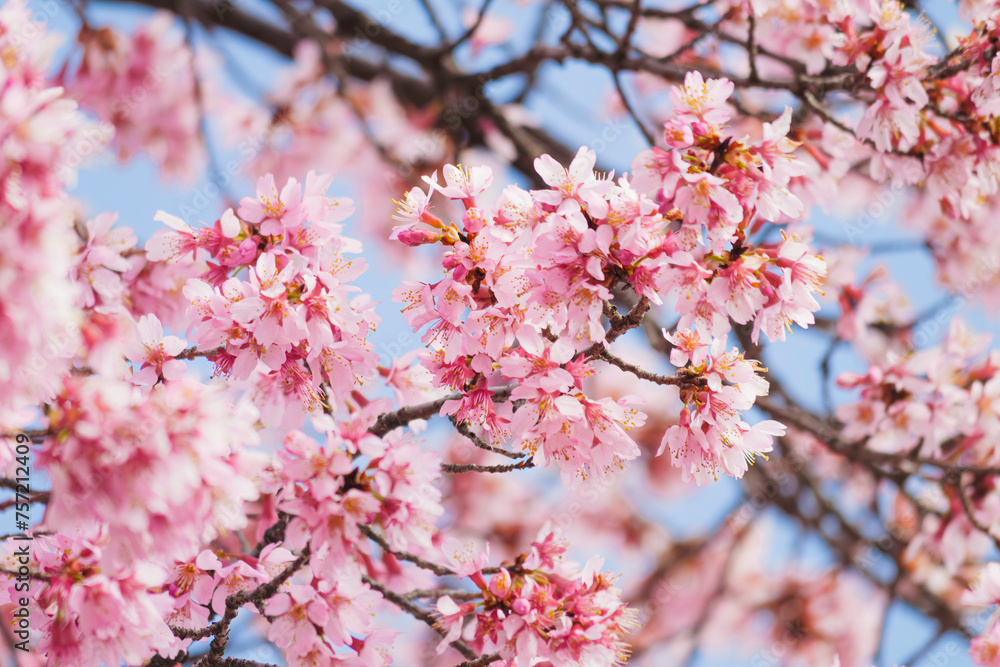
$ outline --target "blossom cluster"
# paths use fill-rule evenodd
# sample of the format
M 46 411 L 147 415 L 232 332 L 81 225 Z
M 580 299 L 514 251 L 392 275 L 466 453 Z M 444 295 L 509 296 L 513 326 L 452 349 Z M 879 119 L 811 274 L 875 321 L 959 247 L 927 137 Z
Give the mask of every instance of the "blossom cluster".
M 776 537 L 770 528 L 756 525 L 749 528 L 738 543 L 723 577 L 728 595 L 719 601 L 706 625 L 713 635 L 734 636 L 758 650 L 762 659 L 794 667 L 828 664 L 837 658 L 846 666 L 868 667 L 879 642 L 879 622 L 885 611 L 886 597 L 858 572 L 796 567 L 774 571 L 764 560 L 765 547 Z M 753 621 L 763 615 L 771 616 L 775 621 L 762 634 Z
M 377 359 L 366 336 L 379 323 L 369 299 L 350 283 L 367 268 L 364 260 L 347 256 L 361 251 L 360 243 L 342 236 L 340 222 L 354 210 L 349 200 L 324 196 L 333 178 L 310 173 L 304 184 L 292 179 L 279 191 L 270 175 L 259 179 L 256 197 L 243 198 L 237 211 L 228 208 L 213 226 L 195 230 L 178 218 L 162 212 L 156 217 L 173 229 L 159 234 L 146 243 L 146 258 L 152 262 L 171 262 L 202 251 L 211 258 L 202 276 L 187 282 L 183 292 L 190 302 L 188 317 L 196 323 L 196 342 L 202 349 L 213 350 L 216 372 L 239 382 L 253 377 L 265 424 L 299 426 L 304 413 L 318 418 L 346 400 L 359 381 L 374 375 Z
M 372 409 L 383 409 L 385 401 L 375 403 L 357 421 L 337 423 L 322 445 L 299 431 L 292 431 L 271 461 L 245 447 L 255 443 L 254 410 L 244 405 L 233 410 L 216 390 L 183 378 L 162 382 L 149 389 L 122 382 L 115 386 L 91 378 L 71 380 L 59 396 L 50 415 L 52 436 L 39 451 L 39 462 L 52 478 L 52 499 L 40 529 L 56 532 L 52 538 L 36 538 L 29 569 L 37 590 L 32 609 L 39 617 L 40 650 L 57 663 L 81 667 L 97 656 L 109 664 L 143 664 L 155 653 L 169 657 L 188 647 L 193 639 L 208 637 L 211 620 L 224 615 L 234 596 L 248 596 L 239 606 L 269 619 L 268 638 L 285 651 L 291 665 L 313 665 L 344 659 L 359 666 L 383 665 L 395 632 L 375 628 L 371 617 L 383 597 L 361 578 L 365 572 L 385 576 L 385 566 L 374 559 L 363 528 L 378 530 L 391 548 L 433 554 L 432 538 L 441 512 L 438 457 L 396 433 L 381 439 L 370 433 Z M 247 507 L 261 495 L 261 514 L 255 521 L 260 554 L 238 554 L 200 547 L 251 529 Z M 267 544 L 264 530 L 278 521 L 278 512 L 288 519 L 283 538 Z M 15 576 L 5 575 L 0 601 L 17 599 Z M 7 573 L 18 572 L 16 556 L 8 555 Z M 281 574 L 284 582 L 265 593 L 265 585 Z M 11 554 L 17 542 L 7 541 Z
M 668 428 L 664 435 L 658 454 L 669 448 L 673 464 L 681 468 L 685 479 L 693 478 L 700 484 L 716 476 L 718 468 L 736 478 L 741 478 L 757 456 L 771 451 L 773 437 L 785 434 L 783 425 L 772 420 L 765 420 L 751 427 L 741 419 L 742 413 L 752 407 L 756 397 L 768 394 L 768 382 L 759 375 L 761 370 L 756 362 L 746 360 L 737 348 L 724 352 L 724 339 L 714 339 L 711 344 L 700 339 L 696 333 L 686 330 L 674 335 L 665 332 L 668 339 L 674 346 L 670 354 L 671 362 L 690 378 L 690 382 L 681 388 L 681 399 L 685 404 L 677 424 Z
M 68 94 L 114 129 L 114 146 L 123 162 L 138 153 L 147 153 L 162 170 L 165 176 L 192 179 L 204 161 L 201 132 L 201 115 L 205 109 L 205 95 L 195 75 L 195 58 L 169 12 L 159 12 L 145 25 L 139 26 L 129 37 L 110 27 L 95 29 L 84 25 L 78 36 L 82 57 L 73 75 L 64 72 L 62 78 Z
M 286 436 L 282 450 L 278 452 L 264 489 L 276 494 L 274 510 L 289 515 L 285 546 L 309 553 L 310 580 L 283 588 L 267 603 L 264 613 L 273 619 L 267 636 L 284 650 L 292 666 L 317 664 L 334 659 L 334 651 L 343 646 L 371 652 L 391 641 L 394 633 L 373 629 L 370 611 L 382 597 L 361 579 L 362 568 L 376 571 L 362 527 L 377 526 L 393 549 L 429 553 L 437 517 L 442 513 L 439 490 L 433 485 L 441 470 L 436 457 L 415 443 L 375 437 L 370 432 L 341 424 L 339 432 L 328 432 L 324 446 L 297 430 Z
M 248 449 L 259 441 L 253 426 L 257 412 L 249 405 L 239 403 L 235 409 L 220 388 L 182 379 L 161 383 L 148 392 L 129 383 L 94 377 L 69 377 L 54 400 L 48 418 L 51 435 L 38 451 L 38 463 L 50 474 L 52 493 L 43 525 L 65 535 L 96 524 L 107 531 L 103 557 L 107 566 L 120 567 L 134 561 L 169 562 L 190 557 L 199 545 L 223 532 L 243 528 L 247 522 L 242 504 L 258 496 L 254 478 L 263 463 Z
M 781 222 L 802 213 L 802 204 L 786 185 L 801 170 L 792 153 L 797 143 L 788 139 L 790 109 L 775 124 L 765 124 L 762 141 L 737 141 L 725 133 L 726 100 L 733 86 L 725 80 L 706 81 L 693 72 L 681 88 L 673 88 L 676 116 L 666 124 L 665 138 L 671 150 L 652 149 L 636 157 L 634 179 L 595 175 L 595 152 L 582 147 L 567 169 L 547 155 L 535 160 L 536 171 L 549 188 L 529 191 L 508 185 L 489 209 L 480 200 L 494 179 L 487 167 L 445 167 L 443 185 L 434 177 L 425 179 L 429 187 L 411 189 L 397 209 L 393 238 L 409 246 L 440 244 L 445 248 L 441 263 L 449 276 L 434 284 L 407 281 L 393 293 L 413 329 L 428 327 L 422 338 L 431 348 L 424 363 L 440 386 L 465 394 L 444 404 L 441 412 L 481 426 L 492 441 L 510 440 L 517 449 L 534 453 L 537 463 L 557 462 L 566 481 L 602 475 L 640 454 L 627 432 L 645 419 L 627 400 L 588 399 L 580 381 L 592 372 L 592 362 L 623 330 L 615 330 L 616 308 L 608 331 L 603 324 L 616 290 L 627 289 L 645 304 L 661 304 L 669 297 L 681 316 L 677 329 L 711 347 L 735 324 L 753 322 L 752 341 L 763 331 L 770 339 L 783 339 L 792 322 L 808 327 L 819 305 L 814 296 L 826 274 L 825 263 L 796 236 L 782 233 L 781 241 L 752 243 L 749 237 L 767 222 Z M 679 468 L 714 470 L 726 451 L 725 471 L 740 476 L 754 452 L 768 451 L 778 426 L 766 424 L 753 431 L 739 417 L 768 386 L 752 384 L 698 395 L 709 420 L 682 412 L 683 425 L 668 434 Z M 429 210 L 434 193 L 463 204 L 461 223 L 446 223 Z M 726 370 L 735 385 L 757 378 L 748 362 Z M 496 398 L 513 381 L 517 386 L 509 398 L 527 401 L 516 410 Z M 704 384 L 703 369 L 687 373 Z M 733 365 L 737 360 L 731 354 L 717 363 Z
M 103 213 L 79 226 L 81 238 L 69 277 L 82 287 L 76 303 L 81 315 L 81 347 L 75 360 L 78 365 L 107 376 L 127 379 L 136 384 L 151 386 L 161 380 L 178 379 L 186 369 L 184 361 L 174 358 L 185 350 L 186 342 L 178 337 L 164 334 L 164 325 L 176 328 L 186 326 L 182 289 L 187 280 L 204 272 L 204 259 L 197 261 L 190 257 L 170 263 L 148 261 L 143 252 L 136 250 L 137 238 L 131 228 L 117 225 L 117 214 Z M 126 359 L 136 365 L 133 373 L 125 363 Z
M 734 87 L 727 80 L 705 80 L 696 71 L 687 75 L 684 87 L 671 89 L 678 115 L 666 123 L 665 142 L 672 150 L 654 148 L 639 154 L 633 162 L 635 186 L 654 197 L 665 217 L 680 224 L 670 237 L 659 288 L 675 295 L 680 329 L 693 328 L 712 338 L 726 334 L 733 324 L 753 322 L 752 339 L 756 343 L 762 331 L 771 340 L 783 340 L 792 322 L 804 327 L 815 322 L 812 314 L 820 307 L 813 295 L 819 290 L 826 273 L 825 263 L 795 236 L 782 235 L 782 242 L 752 245 L 747 238 L 766 222 L 781 223 L 796 219 L 805 211 L 802 201 L 787 188 L 791 179 L 804 173 L 805 165 L 792 154 L 798 144 L 787 137 L 792 116 L 789 107 L 774 123 L 764 123 L 761 141 L 735 140 L 722 124 L 730 117 L 724 103 Z
M 953 44 L 925 16 L 899 0 L 785 3 L 768 0 L 748 5 L 734 2 L 718 27 L 729 40 L 744 41 L 748 36 L 748 23 L 754 26 L 754 39 L 768 48 L 769 56 L 754 58 L 755 75 L 778 88 L 801 82 L 802 70 L 843 92 L 846 105 L 831 106 L 805 94 L 799 95 L 798 124 L 790 134 L 801 146 L 791 178 L 785 185 L 807 206 L 819 202 L 832 213 L 857 208 L 860 214 L 847 229 L 848 240 L 856 245 L 885 210 L 900 208 L 907 227 L 919 232 L 936 260 L 936 277 L 950 289 L 968 295 L 981 295 L 994 305 L 1000 292 L 996 258 L 1000 248 L 991 224 L 997 215 L 998 159 L 996 120 L 1000 109 L 997 99 L 999 62 L 996 46 L 1000 13 L 992 3 L 971 0 L 958 5 L 971 30 Z M 694 33 L 676 19 L 656 20 L 648 18 L 640 30 L 645 48 L 666 55 Z M 694 103 L 727 95 L 728 84 L 706 83 Z M 681 124 L 668 132 L 667 143 L 688 141 L 688 130 Z M 759 116 L 770 107 L 753 102 L 739 109 Z M 691 104 L 674 95 L 675 108 Z M 670 84 L 649 82 L 655 91 Z M 722 202 L 719 209 L 737 213 Z
M 33 628 L 41 635 L 36 650 L 49 658 L 49 663 L 75 667 L 85 667 L 98 661 L 108 664 L 142 664 L 156 654 L 174 656 L 182 647 L 165 622 L 171 611 L 171 597 L 156 589 L 163 583 L 165 572 L 148 561 L 108 568 L 104 554 L 108 533 L 88 526 L 81 532 L 72 531 L 51 536 L 35 534 L 31 543 L 29 568 L 32 573 L 30 611 Z M 11 603 L 24 596 L 14 578 L 10 576 L 0 587 L 0 602 Z M 19 564 L 14 545 L 23 543 L 7 542 L 2 560 L 6 571 L 17 571 Z
M 551 528 L 545 527 L 532 544 L 529 552 L 519 556 L 514 563 L 495 568 L 488 582 L 484 576 L 489 552 L 473 554 L 470 548 L 455 553 L 452 558 L 458 566 L 456 575 L 471 581 L 478 589 L 480 600 L 458 604 L 449 596 L 439 597 L 436 606 L 439 617 L 438 626 L 445 634 L 437 649 L 442 653 L 450 642 L 465 637 L 471 647 L 483 653 L 497 652 L 504 667 L 523 664 L 527 655 L 540 658 L 557 667 L 597 664 L 612 665 L 623 663 L 630 654 L 625 638 L 638 627 L 638 611 L 622 604 L 613 573 L 601 570 L 603 559 L 596 555 L 580 570 L 564 560 L 566 545 Z M 473 623 L 464 623 L 471 615 Z
M 314 555 L 311 562 L 315 572 L 332 573 L 354 559 L 365 541 L 361 535 L 360 526 L 379 526 L 392 548 L 421 553 L 431 549 L 437 517 L 441 515 L 440 492 L 433 483 L 440 474 L 440 464 L 434 453 L 423 451 L 417 443 L 393 434 L 383 439 L 356 428 L 340 425 L 338 431 L 327 432 L 325 445 L 298 431 L 291 432 L 284 440 L 284 447 L 277 455 L 270 486 L 276 494 L 276 510 L 292 516 L 286 534 L 289 547 L 300 549 L 310 546 Z
M 913 526 L 904 557 L 915 578 L 929 582 L 956 576 L 970 577 L 980 569 L 979 563 L 994 547 L 992 536 L 1000 533 L 1000 495 L 991 477 L 974 476 L 970 471 L 995 469 L 999 461 L 995 444 L 1000 428 L 1000 378 L 996 377 L 1000 359 L 995 351 L 982 355 L 990 337 L 970 333 L 959 319 L 955 319 L 941 344 L 873 365 L 866 374 L 843 373 L 837 380 L 842 387 L 859 390 L 861 400 L 839 406 L 837 416 L 844 424 L 842 435 L 844 446 L 860 447 L 876 460 L 894 461 L 906 459 L 948 472 L 955 484 L 925 487 L 920 501 L 924 514 Z
M 984 359 L 977 359 L 988 343 L 989 337 L 970 333 L 957 318 L 952 323 L 945 341 L 941 344 L 873 366 L 864 374 L 844 373 L 837 379 L 841 387 L 860 390 L 860 401 L 845 404 L 837 408 L 837 416 L 845 425 L 842 437 L 849 442 L 861 442 L 872 451 L 891 454 L 917 453 L 927 457 L 942 457 L 960 451 L 980 463 L 993 465 L 992 441 L 1000 431 L 1000 423 L 994 403 L 1000 384 L 1000 378 L 995 377 L 997 354 L 992 352 Z
M 887 200 L 890 204 L 903 203 L 907 225 L 921 232 L 935 259 L 937 276 L 944 285 L 963 294 L 980 294 L 996 304 L 999 284 L 995 259 L 1000 249 L 991 225 L 997 214 L 997 195 L 1000 183 L 995 122 L 1000 112 L 996 96 L 1000 58 L 995 51 L 1000 13 L 991 3 L 961 2 L 963 13 L 972 19 L 972 29 L 943 59 L 935 56 L 934 32 L 925 17 L 912 13 L 899 0 L 881 0 L 877 2 L 803 3 L 790 15 L 781 3 L 761 3 L 753 7 L 761 19 L 781 17 L 778 22 L 762 21 L 760 39 L 766 39 L 776 54 L 805 59 L 808 72 L 819 72 L 830 66 L 841 68 L 845 88 L 870 92 L 856 108 L 856 125 L 841 117 L 833 121 L 854 126 L 853 136 L 836 129 L 831 122 L 814 124 L 806 143 L 817 168 L 809 172 L 809 180 L 826 183 L 828 193 L 844 189 L 843 178 L 852 176 L 850 162 L 868 160 L 867 177 L 879 185 L 890 180 L 894 190 L 915 186 L 906 196 Z M 766 62 L 761 65 L 769 75 L 783 68 Z M 863 229 L 850 239 L 856 241 Z
M 879 151 L 887 152 L 894 148 L 905 151 L 914 146 L 922 133 L 920 112 L 930 99 L 922 81 L 927 77 L 927 69 L 934 61 L 929 52 L 931 37 L 929 26 L 923 21 L 913 19 L 898 0 L 885 0 L 866 9 L 848 9 L 831 15 L 830 19 L 843 33 L 833 57 L 834 64 L 852 66 L 865 73 L 870 84 L 877 94 L 858 124 L 856 134 L 859 139 L 870 139 Z
M 73 181 L 80 161 L 78 147 L 83 144 L 99 150 L 106 138 L 99 129 L 88 123 L 62 89 L 51 85 L 46 76 L 54 45 L 44 26 L 37 26 L 23 0 L 13 0 L 0 8 L 0 191 L 0 339 L 4 341 L 0 359 L 0 380 L 5 388 L 0 394 L 0 422 L 12 423 L 8 409 L 23 407 L 51 397 L 79 342 L 79 315 L 74 308 L 79 290 L 78 283 L 68 284 L 65 279 L 73 266 L 74 238 L 73 209 L 62 189 Z
M 423 340 L 434 345 L 423 364 L 434 374 L 436 385 L 463 392 L 463 398 L 445 403 L 441 413 L 482 424 L 491 439 L 498 441 L 516 431 L 523 448 L 534 452 L 546 463 L 555 457 L 568 480 L 591 473 L 601 475 L 610 468 L 639 454 L 624 432 L 642 421 L 638 413 L 623 403 L 589 401 L 580 390 L 580 380 L 590 372 L 579 353 L 605 337 L 601 319 L 605 302 L 611 295 L 603 264 L 621 266 L 626 253 L 635 260 L 656 234 L 653 223 L 658 220 L 650 201 L 646 203 L 648 225 L 644 228 L 640 209 L 631 251 L 615 241 L 612 223 L 605 222 L 596 230 L 589 228 L 585 211 L 572 193 L 592 187 L 604 220 L 621 218 L 625 226 L 630 197 L 640 204 L 625 182 L 616 189 L 610 181 L 598 181 L 593 174 L 594 152 L 582 149 L 568 171 L 540 157 L 539 168 L 563 190 L 546 191 L 551 216 L 539 209 L 533 195 L 512 185 L 504 191 L 493 216 L 476 206 L 476 199 L 492 182 L 489 169 L 446 167 L 444 187 L 430 178 L 428 191 L 416 188 L 408 192 L 396 215 L 404 224 L 394 229 L 395 238 L 410 245 L 441 242 L 451 248 L 442 262 L 451 275 L 434 285 L 406 280 L 393 296 L 406 304 L 404 315 L 415 330 L 431 324 Z M 447 226 L 428 211 L 434 190 L 466 204 L 462 227 Z M 513 415 L 494 400 L 496 381 L 520 380 L 516 398 L 532 397 L 530 407 Z M 621 213 L 614 213 L 606 198 L 613 197 Z M 576 248 L 580 244 L 594 254 L 588 259 Z M 541 252 L 552 253 L 552 261 L 542 261 Z M 576 358 L 576 364 L 567 370 L 560 367 Z M 521 344 L 516 353 L 511 349 L 516 339 Z M 432 225 L 431 229 L 417 227 L 422 222 Z M 547 330 L 555 342 L 541 336 Z
M 201 630 L 208 626 L 211 616 L 224 614 L 228 597 L 235 594 L 244 594 L 269 581 L 283 572 L 296 557 L 284 547 L 271 544 L 262 550 L 259 556 L 243 555 L 236 557 L 218 551 L 204 550 L 186 559 L 177 561 L 153 590 L 168 593 L 171 606 L 164 618 L 170 626 L 193 631 Z M 244 609 L 258 611 L 254 604 L 245 604 Z M 191 641 L 182 641 L 182 647 L 187 648 Z

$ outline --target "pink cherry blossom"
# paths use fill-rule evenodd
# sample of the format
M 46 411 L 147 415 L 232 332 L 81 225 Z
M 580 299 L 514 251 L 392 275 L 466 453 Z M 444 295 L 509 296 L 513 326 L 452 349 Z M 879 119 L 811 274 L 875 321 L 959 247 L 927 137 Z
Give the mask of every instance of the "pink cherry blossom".
M 705 81 L 700 73 L 696 71 L 686 73 L 683 87 L 673 87 L 670 92 L 670 96 L 680 120 L 699 120 L 709 123 L 723 123 L 729 119 L 729 113 L 725 107 L 725 102 L 734 90 L 734 84 L 726 79 Z
M 132 376 L 132 382 L 139 385 L 151 386 L 161 379 L 169 381 L 178 379 L 184 374 L 186 367 L 183 361 L 174 358 L 186 348 L 186 342 L 175 336 L 164 336 L 162 326 L 155 315 L 142 316 L 137 325 L 139 336 L 139 345 L 125 355 L 129 360 L 140 365 L 140 370 Z

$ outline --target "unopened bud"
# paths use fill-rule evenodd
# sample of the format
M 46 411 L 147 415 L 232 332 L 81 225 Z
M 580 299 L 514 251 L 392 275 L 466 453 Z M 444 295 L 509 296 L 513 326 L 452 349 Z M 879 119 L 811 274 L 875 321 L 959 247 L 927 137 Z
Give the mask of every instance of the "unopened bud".
M 251 238 L 247 238 L 240 242 L 238 249 L 238 257 L 236 259 L 237 263 L 241 263 L 245 264 L 250 263 L 258 256 L 258 247 L 259 239 L 252 237 Z
M 691 126 L 693 131 L 695 135 L 702 137 L 709 136 L 712 132 L 711 126 L 706 123 L 702 121 L 695 121 Z
M 524 598 L 519 598 L 512 603 L 512 608 L 515 613 L 522 616 L 527 614 L 530 610 L 530 603 Z
M 500 568 L 499 572 L 494 575 L 490 581 L 489 588 L 490 592 L 499 599 L 504 599 L 509 595 L 511 588 L 511 578 L 509 572 L 504 568 Z
M 442 235 L 443 242 L 448 245 L 453 245 L 460 240 L 459 230 L 453 225 L 451 225 L 443 230 Z
M 441 234 L 434 231 L 423 229 L 412 229 L 408 230 L 400 231 L 397 238 L 400 242 L 412 247 L 427 244 L 438 243 L 441 239 Z
M 474 207 L 468 209 L 463 216 L 463 222 L 466 232 L 471 234 L 475 234 L 482 230 L 488 223 L 484 213 L 481 209 Z

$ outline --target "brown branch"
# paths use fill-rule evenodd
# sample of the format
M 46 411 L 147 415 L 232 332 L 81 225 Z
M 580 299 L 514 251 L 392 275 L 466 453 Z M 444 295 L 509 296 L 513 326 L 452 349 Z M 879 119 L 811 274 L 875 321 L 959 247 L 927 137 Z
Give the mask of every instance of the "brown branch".
M 527 452 L 511 452 L 491 445 L 472 431 L 468 424 L 458 421 L 454 416 L 450 416 L 450 420 L 457 432 L 469 440 L 478 448 L 513 459 L 519 459 L 530 454 Z
M 450 400 L 457 400 L 462 398 L 462 394 L 456 393 L 429 402 L 412 406 L 408 406 L 380 415 L 370 430 L 375 435 L 381 437 L 393 430 L 406 425 L 412 421 L 429 418 L 437 414 L 445 403 Z M 494 400 L 501 401 L 508 398 L 514 387 L 505 387 L 493 391 Z
M 684 386 L 698 383 L 698 377 L 669 376 L 648 372 L 635 365 L 625 361 L 613 355 L 605 350 L 602 350 L 597 357 L 641 379 L 661 385 Z
M 404 551 L 393 550 L 385 538 L 378 534 L 374 529 L 367 525 L 362 524 L 358 526 L 363 534 L 378 544 L 385 552 L 390 554 L 400 560 L 407 561 L 412 563 L 439 576 L 454 576 L 455 572 L 449 568 L 426 560 L 414 554 Z
M 482 593 L 478 591 L 474 592 L 458 589 L 438 588 L 436 589 L 417 589 L 401 594 L 402 597 L 412 600 L 426 598 L 438 598 L 447 596 L 455 600 L 468 601 L 482 598 Z
M 492 653 L 476 659 L 460 663 L 455 667 L 482 667 L 496 661 L 501 659 L 501 655 L 498 653 Z
M 748 10 L 747 14 L 748 24 L 748 35 L 746 47 L 748 55 L 750 70 L 749 80 L 755 82 L 760 80 L 757 64 L 757 59 L 759 48 L 756 39 L 756 22 L 755 11 L 751 2 L 748 1 Z
M 203 628 L 195 629 L 182 628 L 170 626 L 171 632 L 177 637 L 183 639 L 201 639 L 206 637 L 215 635 L 221 628 L 221 620 L 213 623 Z
M 953 487 L 959 498 L 964 511 L 972 525 L 991 539 L 995 547 L 1000 551 L 1000 542 L 993 534 L 989 528 L 983 524 L 975 515 L 971 502 L 965 492 L 960 483 L 956 483 Z
M 285 531 L 291 518 L 289 514 L 279 511 L 278 514 L 278 520 L 267 529 L 261 539 L 250 554 L 255 557 L 259 557 L 262 551 L 266 546 L 284 541 Z
M 903 453 L 880 452 L 868 449 L 864 446 L 865 442 L 849 443 L 838 437 L 842 427 L 839 423 L 825 420 L 796 406 L 790 407 L 776 404 L 766 399 L 758 399 L 755 405 L 773 418 L 780 420 L 815 436 L 834 452 L 854 461 L 874 464 L 883 463 L 890 463 L 901 466 L 910 466 L 910 469 L 901 468 L 904 473 L 912 473 L 916 466 L 925 465 L 953 474 L 969 473 L 977 477 L 1000 475 L 1000 467 L 957 464 L 935 458 Z
M 52 578 L 45 574 L 34 572 L 30 572 L 28 575 L 29 578 L 41 581 L 50 582 Z M 20 572 L 8 570 L 5 568 L 0 568 L 0 574 L 2 574 L 14 577 L 19 577 L 24 576 L 19 573 Z
M 16 498 L 12 498 L 6 501 L 0 502 L 0 511 L 3 511 L 22 503 L 35 504 L 47 504 L 51 498 L 51 493 L 48 491 L 43 491 L 30 494 L 20 501 Z
M 433 615 L 429 612 L 419 607 L 410 600 L 371 578 L 367 575 L 363 575 L 363 579 L 368 585 L 377 590 L 389 601 L 399 608 L 425 623 L 439 634 L 444 635 L 444 630 L 439 627 Z M 464 657 L 471 661 L 482 659 L 461 640 L 456 640 L 449 644 Z
M 310 557 L 310 549 L 308 544 L 300 555 L 278 575 L 268 582 L 262 584 L 251 590 L 238 592 L 226 597 L 226 608 L 222 618 L 212 626 L 217 626 L 209 651 L 198 664 L 207 667 L 218 667 L 224 664 L 222 657 L 228 643 L 230 626 L 240 607 L 251 602 L 258 602 L 266 600 L 275 594 L 280 586 L 286 582 L 293 574 L 303 567 Z
M 443 46 L 441 49 L 451 54 L 462 44 L 472 38 L 481 25 L 493 0 L 484 0 L 483 4 L 479 11 L 477 16 L 473 23 L 464 34 L 451 44 Z
M 188 360 L 200 357 L 208 358 L 217 356 L 224 352 L 226 347 L 222 346 L 206 350 L 199 350 L 196 346 L 184 350 L 174 357 L 177 359 Z
M 656 140 L 654 135 L 646 126 L 632 105 L 624 89 L 619 72 L 615 70 L 611 73 L 620 98 L 626 110 L 635 124 L 651 147 L 656 145 Z
M 530 459 L 525 459 L 517 463 L 498 465 L 455 464 L 446 463 L 441 465 L 443 472 L 454 473 L 476 472 L 495 473 L 504 473 L 516 470 L 533 468 L 535 463 Z

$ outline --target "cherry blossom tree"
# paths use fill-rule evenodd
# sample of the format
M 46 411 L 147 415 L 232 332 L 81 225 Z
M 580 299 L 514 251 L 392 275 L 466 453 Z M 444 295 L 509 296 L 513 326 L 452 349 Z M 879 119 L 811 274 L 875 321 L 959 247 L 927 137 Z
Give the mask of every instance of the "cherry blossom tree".
M 267 667 L 696 665 L 723 658 L 752 666 L 1000 665 L 1000 486 L 1000 356 L 987 335 L 1000 284 L 1000 5 L 980 0 L 921 6 L 918 0 L 532 0 L 345 2 L 341 0 L 8 0 L 0 9 L 0 454 L 6 524 L 0 573 L 5 665 Z M 154 166 L 158 179 L 185 195 L 144 221 L 86 207 L 76 178 L 113 164 Z M 599 126 L 574 136 L 573 107 L 559 86 L 582 87 Z M 891 640 L 894 617 L 917 616 L 930 632 Z M 273 76 L 239 56 L 249 49 L 270 59 Z M 931 282 L 946 299 L 916 309 Z M 888 261 L 901 252 L 932 275 Z M 59 14 L 74 31 L 63 35 L 49 25 Z M 625 159 L 608 147 L 637 142 Z

